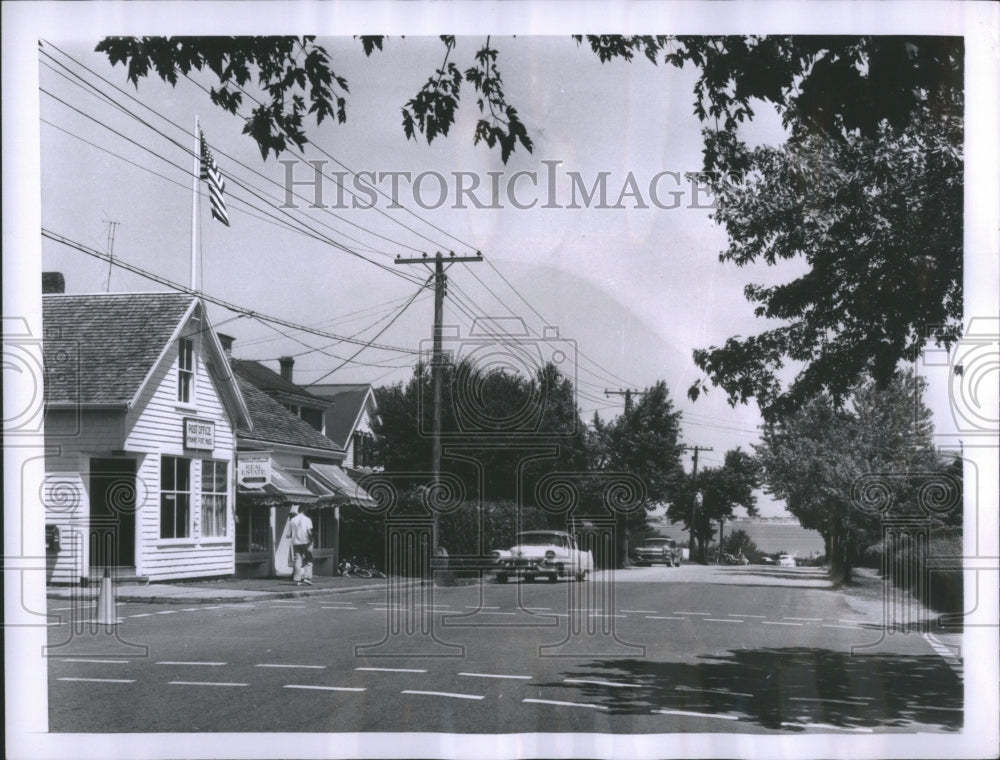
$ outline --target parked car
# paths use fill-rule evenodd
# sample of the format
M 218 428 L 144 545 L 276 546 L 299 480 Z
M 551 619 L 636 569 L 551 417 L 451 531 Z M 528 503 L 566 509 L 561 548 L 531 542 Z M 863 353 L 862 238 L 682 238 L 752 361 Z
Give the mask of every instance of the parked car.
M 796 561 L 794 557 L 787 554 L 779 555 L 778 562 L 778 566 L 783 567 L 796 567 Z
M 573 535 L 562 531 L 547 530 L 543 531 L 527 531 L 517 534 L 515 545 L 508 550 L 497 550 L 493 552 L 495 577 L 498 583 L 506 583 L 508 578 L 519 576 L 529 583 L 540 577 L 546 577 L 551 582 L 557 582 L 560 577 L 572 577 L 579 581 L 584 581 L 594 568 L 593 556 L 589 550 L 580 550 Z
M 650 565 L 659 561 L 670 567 L 680 566 L 681 553 L 673 539 L 660 537 L 650 537 L 634 550 L 634 561 L 638 564 Z

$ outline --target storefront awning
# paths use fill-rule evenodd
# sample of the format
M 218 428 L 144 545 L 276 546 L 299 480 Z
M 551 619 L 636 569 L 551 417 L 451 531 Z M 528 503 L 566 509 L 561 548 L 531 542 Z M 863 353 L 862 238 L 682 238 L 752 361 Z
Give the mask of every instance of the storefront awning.
M 311 463 L 308 470 L 322 485 L 331 490 L 350 503 L 365 507 L 377 507 L 377 502 L 348 475 L 343 469 L 336 465 Z
M 269 472 L 268 482 L 258 487 L 238 483 L 237 490 L 238 497 L 255 498 L 264 503 L 275 505 L 283 503 L 291 503 L 308 504 L 314 507 L 322 507 L 333 506 L 342 499 L 338 492 L 326 486 L 307 469 L 283 468 L 272 463 Z

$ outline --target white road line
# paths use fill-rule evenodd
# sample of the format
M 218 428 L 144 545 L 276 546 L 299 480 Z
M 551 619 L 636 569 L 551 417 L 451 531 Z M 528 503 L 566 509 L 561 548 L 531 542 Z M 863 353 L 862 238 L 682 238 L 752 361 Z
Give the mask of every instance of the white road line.
M 615 614 L 607 613 L 596 611 L 591 611 L 586 614 L 590 617 L 605 617 L 624 618 L 628 615 L 620 614 Z
M 462 699 L 475 700 L 480 700 L 484 699 L 484 695 L 474 695 L 432 691 L 408 690 L 404 690 L 400 693 L 407 694 L 437 696 Z
M 534 606 L 530 607 L 527 606 L 523 606 L 522 609 L 530 611 L 548 611 L 552 609 L 551 607 L 538 607 Z
M 833 628 L 844 629 L 856 630 L 860 630 L 858 626 L 852 625 L 823 624 L 822 623 L 821 627 Z
M 69 658 L 65 658 L 60 661 L 65 662 L 96 663 L 99 664 L 127 664 L 130 660 L 119 660 L 97 659 Z
M 355 607 L 331 606 L 321 606 L 321 609 L 334 610 L 356 610 L 359 608 Z
M 861 620 L 857 620 L 839 619 L 838 623 L 839 622 L 844 623 L 849 623 L 857 625 L 863 625 L 868 623 L 868 621 Z
M 609 708 L 603 705 L 587 703 L 581 703 L 562 701 L 529 698 L 525 698 L 521 702 L 529 703 L 546 704 L 559 706 L 582 707 L 593 709 L 607 710 Z
M 181 685 L 204 686 L 219 686 L 242 687 L 248 686 L 250 684 L 244 683 L 218 682 L 199 682 L 177 681 L 170 681 L 168 685 Z
M 282 688 L 297 689 L 319 690 L 336 691 L 342 691 L 357 692 L 366 691 L 366 687 L 345 687 L 331 686 L 305 685 L 287 684 Z
M 52 608 L 48 611 L 50 612 L 59 611 L 64 611 L 73 609 L 72 605 L 69 607 Z
M 800 627 L 804 624 L 800 623 L 791 622 L 773 621 L 768 621 L 766 620 L 761 622 L 762 624 L 771 625 L 799 626 Z
M 134 683 L 136 679 L 116 679 L 94 678 L 70 677 L 61 677 L 56 680 L 63 681 L 86 682 L 113 683 Z
M 790 697 L 789 701 L 815 702 L 846 705 L 857 707 L 867 707 L 867 705 L 861 702 L 844 700 L 821 698 Z
M 724 619 L 704 618 L 703 621 L 706 622 L 734 623 L 742 623 L 745 621 L 738 619 Z
M 637 688 L 642 688 L 642 684 L 636 684 L 595 680 L 586 679 L 566 678 L 563 683 L 587 684 L 614 687 Z
M 647 619 L 670 620 L 684 620 L 687 619 L 682 617 L 660 616 L 653 616 L 647 615 L 646 617 Z
M 255 667 L 268 668 L 279 668 L 302 669 L 325 669 L 327 666 L 317 665 L 284 664 L 270 664 L 266 663 L 264 664 L 256 664 Z
M 218 609 L 222 608 L 222 605 L 213 605 L 209 606 L 204 606 L 200 608 L 203 610 L 214 609 Z
M 127 616 L 127 617 L 132 618 L 140 618 L 144 617 L 153 616 L 154 613 L 143 613 L 141 614 L 136 614 Z
M 161 665 L 184 666 L 223 666 L 228 663 L 222 662 L 214 662 L 182 661 L 159 661 L 154 664 Z
M 703 612 L 699 612 L 677 611 L 673 611 L 675 615 L 696 615 L 709 616 L 713 613 Z
M 175 610 L 167 610 L 165 611 L 159 611 L 154 614 L 162 615 L 171 614 L 175 614 L 179 611 Z
M 389 668 L 378 667 L 356 667 L 355 670 L 359 671 L 394 672 L 421 673 L 427 673 L 426 669 Z
M 272 601 L 272 605 L 275 605 L 285 607 L 302 607 L 306 605 L 302 602 L 285 602 L 278 600 Z
M 804 727 L 822 729 L 826 730 L 830 729 L 851 731 L 867 733 L 873 733 L 873 728 L 857 727 L 852 727 L 838 726 L 831 724 L 799 722 L 784 721 L 780 724 L 783 726 L 796 727 Z
M 181 612 L 196 611 L 197 611 L 203 608 L 197 607 L 193 608 L 184 608 L 180 610 Z
M 786 616 L 782 619 L 787 620 L 813 622 L 819 622 L 823 620 L 823 618 L 816 618 L 796 617 Z
M 739 696 L 749 698 L 755 696 L 749 693 L 734 692 L 720 689 L 700 689 L 692 687 L 682 686 L 676 686 L 674 690 L 681 691 L 687 691 L 701 693 L 712 693 L 730 696 Z
M 729 714 L 706 713 L 678 710 L 659 709 L 651 711 L 655 714 L 676 715 L 724 719 L 729 720 L 737 720 L 739 716 L 727 715 Z
M 458 676 L 474 677 L 487 678 L 510 679 L 530 680 L 533 677 L 529 675 L 518 675 L 496 674 L 481 673 L 463 672 L 459 672 Z
M 647 614 L 654 614 L 659 611 L 651 610 L 631 610 L 623 609 L 620 611 L 624 613 Z
M 499 606 L 491 606 L 469 605 L 464 606 L 468 609 L 482 609 L 486 610 L 491 609 L 499 609 Z
M 766 617 L 765 615 L 744 614 L 728 613 L 728 615 L 732 617 L 749 618 L 758 618 L 762 619 Z

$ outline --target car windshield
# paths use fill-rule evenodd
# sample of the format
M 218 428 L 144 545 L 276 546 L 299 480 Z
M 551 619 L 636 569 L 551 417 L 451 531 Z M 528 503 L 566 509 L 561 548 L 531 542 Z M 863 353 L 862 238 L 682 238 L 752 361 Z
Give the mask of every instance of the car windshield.
M 564 545 L 563 537 L 557 534 L 549 533 L 526 533 L 518 535 L 517 544 L 527 546 Z
M 668 539 L 647 539 L 645 542 L 646 545 L 651 546 L 670 546 L 673 542 Z

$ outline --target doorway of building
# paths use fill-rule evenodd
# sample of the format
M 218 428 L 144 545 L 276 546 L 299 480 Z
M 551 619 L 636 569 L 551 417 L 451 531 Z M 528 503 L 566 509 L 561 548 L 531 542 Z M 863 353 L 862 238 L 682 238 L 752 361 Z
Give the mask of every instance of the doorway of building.
M 135 567 L 136 559 L 135 547 L 136 531 L 136 462 L 130 459 L 90 459 L 90 519 L 89 530 L 91 570 L 100 570 L 106 567 Z

